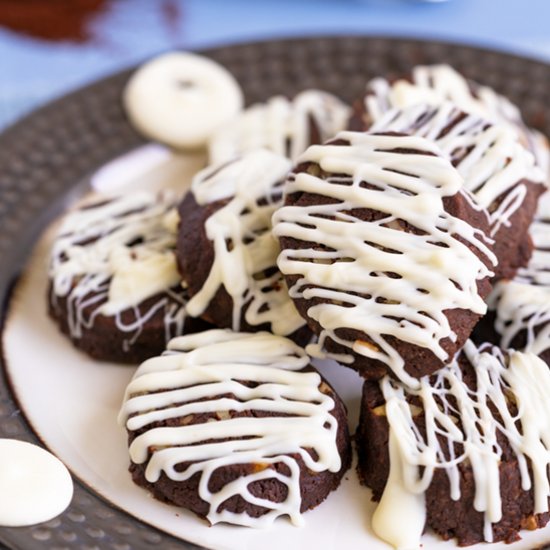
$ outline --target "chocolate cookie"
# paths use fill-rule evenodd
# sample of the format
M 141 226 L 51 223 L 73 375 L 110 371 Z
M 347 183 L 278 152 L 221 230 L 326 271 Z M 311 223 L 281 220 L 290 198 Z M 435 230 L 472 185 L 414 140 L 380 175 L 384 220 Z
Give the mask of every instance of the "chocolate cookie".
M 130 470 L 134 481 L 162 501 L 188 509 L 213 524 L 222 522 L 259 527 L 271 524 L 277 517 L 287 515 L 294 524 L 302 524 L 301 513 L 318 505 L 337 487 L 350 464 L 351 454 L 345 407 L 335 392 L 310 365 L 304 350 L 289 340 L 267 333 L 234 333 L 228 330 L 211 330 L 204 333 L 176 338 L 169 343 L 167 352 L 142 364 L 128 387 L 120 418 L 128 430 L 131 462 Z
M 337 360 L 358 370 L 367 378 L 379 378 L 388 372 L 414 385 L 416 378 L 435 371 L 451 360 L 468 337 L 478 319 L 487 310 L 483 299 L 490 290 L 491 265 L 495 260 L 489 246 L 487 212 L 476 205 L 463 186 L 463 180 L 449 161 L 441 157 L 437 145 L 417 136 L 341 132 L 334 142 L 309 148 L 300 159 L 301 163 L 287 180 L 285 206 L 274 214 L 274 232 L 280 239 L 282 251 L 278 263 L 297 307 L 319 338 L 319 345 L 307 349 L 316 355 L 328 351 Z
M 224 126 L 214 135 L 209 144 L 209 156 L 210 164 L 218 164 L 232 160 L 249 151 L 264 148 L 294 160 L 310 145 L 324 142 L 346 127 L 351 109 L 334 95 L 318 90 L 304 90 L 290 100 L 283 96 L 276 96 L 263 103 L 256 104 L 248 108 Z
M 373 517 L 373 528 L 378 535 L 397 547 L 418 547 L 425 525 L 445 539 L 456 537 L 459 545 L 464 546 L 480 542 L 515 541 L 521 529 L 533 529 L 545 526 L 549 519 L 548 457 L 550 453 L 550 410 L 548 406 L 548 393 L 550 389 L 550 372 L 546 364 L 533 354 L 502 350 L 486 345 L 478 349 L 470 340 L 456 360 L 433 376 L 423 378 L 418 388 L 412 389 L 387 376 L 378 382 L 366 382 L 364 386 L 360 423 L 356 438 L 359 456 L 358 471 L 361 481 L 372 489 L 374 500 L 381 501 Z M 401 529 L 394 529 L 397 521 Z
M 526 265 L 531 252 L 527 232 L 535 213 L 539 196 L 545 191 L 545 174 L 536 166 L 534 156 L 520 144 L 516 133 L 509 125 L 493 124 L 480 117 L 463 112 L 448 101 L 434 106 L 423 104 L 387 111 L 372 127 L 371 132 L 402 132 L 422 136 L 437 143 L 448 157 L 464 179 L 464 186 L 472 192 L 479 204 L 489 211 L 491 224 L 490 237 L 495 240 L 494 251 L 499 265 L 495 268 L 496 279 L 513 277 L 518 268 Z
M 185 313 L 186 293 L 180 284 L 181 278 L 177 271 L 175 253 L 177 215 L 175 199 L 169 195 L 140 192 L 131 195 L 92 204 L 68 214 L 53 245 L 49 272 L 50 282 L 48 301 L 50 315 L 76 347 L 96 359 L 136 364 L 161 352 L 172 337 L 197 330 L 202 330 L 211 326 L 203 321 L 191 318 Z
M 190 298 L 187 311 L 220 327 L 248 331 L 267 330 L 280 335 L 289 336 L 304 344 L 311 338 L 311 333 L 289 297 L 286 284 L 276 265 L 279 248 L 278 241 L 271 235 L 271 215 L 282 204 L 282 184 L 291 166 L 287 159 L 266 150 L 256 150 L 226 164 L 207 168 L 195 177 L 190 191 L 179 207 L 181 221 L 177 246 L 178 263 L 183 279 L 187 281 Z
M 354 115 L 350 122 L 350 127 L 355 130 L 368 129 L 387 111 L 393 108 L 400 109 L 419 104 L 437 105 L 446 100 L 451 102 L 463 111 L 496 123 L 503 123 L 517 133 L 522 144 L 533 153 L 539 166 L 545 174 L 550 175 L 550 151 L 547 137 L 526 125 L 517 106 L 491 88 L 466 79 L 463 75 L 448 65 L 415 66 L 410 74 L 395 79 L 376 78 L 367 83 L 365 96 L 354 103 Z
M 504 348 L 512 348 L 537 354 L 550 366 L 550 220 L 547 215 L 550 210 L 550 196 L 548 192 L 542 197 L 536 218 L 530 229 L 530 233 L 534 246 L 533 254 L 527 267 L 520 269 L 513 281 L 502 281 L 497 284 L 488 301 L 490 310 L 489 314 L 484 318 L 475 332 L 476 341 L 490 341 Z

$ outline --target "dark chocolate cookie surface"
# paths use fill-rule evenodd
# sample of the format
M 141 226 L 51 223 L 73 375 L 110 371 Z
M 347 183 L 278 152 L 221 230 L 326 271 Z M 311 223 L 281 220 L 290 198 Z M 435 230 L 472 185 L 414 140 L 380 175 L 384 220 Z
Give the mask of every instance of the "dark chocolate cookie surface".
M 545 189 L 545 173 L 536 165 L 534 156 L 520 142 L 517 132 L 507 124 L 490 122 L 474 114 L 469 114 L 449 102 L 442 102 L 436 105 L 418 104 L 402 109 L 393 109 L 385 113 L 370 129 L 374 132 L 403 132 L 421 136 L 434 141 L 449 158 L 464 179 L 464 187 L 472 193 L 479 205 L 487 209 L 490 215 L 490 237 L 495 240 L 494 251 L 498 261 L 495 271 L 495 279 L 508 279 L 514 276 L 518 268 L 527 266 L 531 251 L 528 230 L 536 211 L 539 197 Z
M 374 499 L 381 502 L 373 518 L 374 531 L 391 542 L 411 545 L 418 540 L 426 525 L 446 540 L 456 537 L 460 546 L 483 542 L 516 541 L 521 530 L 544 527 L 550 518 L 547 464 L 548 410 L 545 393 L 550 386 L 550 371 L 537 356 L 484 345 L 478 349 L 470 340 L 455 361 L 433 376 L 422 378 L 419 390 L 408 388 L 386 377 L 380 382 L 365 382 L 360 422 L 356 438 L 359 457 L 358 470 L 361 481 L 372 489 Z M 413 520 L 402 524 L 403 530 L 391 532 L 387 528 L 392 518 L 407 517 Z
M 279 248 L 278 242 L 271 232 L 271 215 L 282 203 L 282 184 L 291 166 L 286 158 L 266 150 L 256 150 L 227 163 L 206 168 L 195 177 L 190 191 L 179 206 L 180 222 L 177 247 L 178 265 L 190 296 L 188 311 L 220 327 L 248 331 L 268 330 L 276 334 L 290 337 L 303 344 L 310 339 L 311 333 L 290 299 L 285 281 L 276 264 Z
M 327 351 L 337 360 L 359 370 L 365 377 L 378 378 L 389 372 L 414 384 L 414 379 L 435 371 L 450 359 L 468 337 L 478 319 L 487 310 L 483 300 L 490 290 L 491 264 L 495 260 L 487 237 L 488 218 L 485 210 L 473 204 L 471 197 L 461 190 L 463 181 L 449 161 L 439 156 L 439 148 L 424 138 L 395 134 L 388 135 L 342 132 L 334 142 L 310 148 L 301 158 L 302 162 L 287 180 L 285 206 L 274 215 L 274 232 L 280 238 L 282 251 L 278 264 L 287 279 L 290 292 L 300 312 L 320 339 L 317 346 L 310 348 L 312 353 Z
M 289 340 L 267 333 L 235 333 L 229 330 L 211 330 L 204 333 L 177 338 L 171 341 L 165 354 L 142 364 L 128 388 L 121 415 L 128 429 L 132 476 L 135 482 L 149 490 L 157 499 L 192 511 L 212 524 L 223 522 L 247 526 L 266 526 L 280 516 L 288 516 L 294 524 L 302 524 L 301 513 L 318 505 L 337 487 L 351 460 L 350 444 L 345 407 L 334 391 L 310 365 L 304 350 Z
M 490 313 L 481 322 L 479 328 L 476 327 L 476 342 L 488 341 L 505 348 L 512 348 L 536 354 L 550 365 L 550 221 L 548 213 L 550 212 L 550 195 L 547 191 L 541 198 L 537 215 L 528 233 L 533 243 L 533 254 L 527 266 L 519 269 L 513 280 L 505 280 L 498 283 L 489 298 Z
M 48 301 L 50 315 L 75 346 L 96 359 L 136 364 L 161 352 L 172 337 L 209 327 L 206 322 L 188 317 L 185 307 L 187 299 L 186 292 L 181 286 L 175 258 L 175 199 L 168 195 L 139 192 L 131 195 L 89 204 L 67 215 L 54 242 L 51 256 Z

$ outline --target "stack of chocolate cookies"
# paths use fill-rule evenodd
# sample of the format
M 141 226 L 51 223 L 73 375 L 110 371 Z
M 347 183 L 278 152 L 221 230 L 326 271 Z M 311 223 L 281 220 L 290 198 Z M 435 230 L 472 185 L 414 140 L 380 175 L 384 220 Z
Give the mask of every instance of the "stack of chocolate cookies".
M 159 499 L 190 510 L 210 522 L 263 527 L 284 514 L 299 525 L 302 512 L 319 504 L 338 486 L 352 459 L 345 404 L 310 363 L 311 358 L 327 358 L 358 372 L 363 380 L 360 422 L 356 434 L 359 477 L 379 503 L 371 523 L 376 534 L 397 548 L 416 548 L 426 527 L 461 544 L 516 540 L 521 529 L 543 527 L 549 519 L 550 409 L 550 276 L 550 200 L 544 195 L 549 168 L 546 138 L 524 124 L 516 107 L 491 89 L 469 81 L 448 66 L 418 67 L 401 79 L 371 81 L 352 109 L 326 92 L 310 90 L 291 100 L 279 97 L 247 109 L 213 135 L 209 144 L 210 164 L 196 175 L 186 196 L 175 199 L 157 195 L 115 199 L 71 213 L 56 242 L 51 265 L 50 312 L 78 348 L 99 359 L 142 363 L 128 388 L 120 418 L 129 434 L 132 479 Z

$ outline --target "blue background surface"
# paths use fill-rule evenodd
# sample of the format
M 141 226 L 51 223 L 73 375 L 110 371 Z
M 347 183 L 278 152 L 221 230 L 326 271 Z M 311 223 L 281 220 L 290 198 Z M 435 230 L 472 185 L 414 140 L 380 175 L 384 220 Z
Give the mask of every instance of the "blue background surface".
M 260 39 L 327 34 L 357 34 L 403 36 L 440 39 L 524 54 L 550 62 L 550 0 L 451 0 L 447 2 L 426 2 L 411 0 L 170 0 L 178 6 L 179 17 L 168 25 L 162 6 L 163 0 L 115 0 L 106 11 L 90 22 L 96 40 L 85 44 L 53 43 L 23 36 L 0 27 L 0 127 L 5 126 L 33 108 L 72 89 L 160 52 L 175 48 L 192 49 Z

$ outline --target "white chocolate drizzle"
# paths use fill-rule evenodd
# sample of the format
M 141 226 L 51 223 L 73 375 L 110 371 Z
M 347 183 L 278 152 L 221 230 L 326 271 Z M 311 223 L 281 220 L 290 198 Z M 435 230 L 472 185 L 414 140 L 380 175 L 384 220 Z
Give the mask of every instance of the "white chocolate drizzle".
M 498 348 L 489 346 L 478 349 L 469 340 L 462 351 L 473 368 L 475 387 L 469 387 L 464 381 L 462 368 L 456 360 L 433 376 L 421 378 L 418 389 L 407 387 L 387 376 L 381 380 L 380 386 L 385 398 L 385 409 L 390 431 L 391 452 L 390 474 L 381 502 L 385 506 L 376 514 L 390 515 L 394 523 L 389 523 L 387 517 L 380 518 L 373 524 L 379 537 L 392 542 L 396 539 L 389 526 L 405 517 L 418 518 L 417 524 L 406 522 L 399 527 L 409 529 L 409 533 L 402 533 L 400 539 L 409 541 L 423 532 L 425 513 L 425 503 L 423 496 L 431 483 L 436 469 L 444 469 L 449 479 L 451 500 L 461 499 L 459 464 L 468 463 L 472 469 L 475 483 L 474 509 L 484 514 L 484 539 L 490 543 L 493 538 L 492 525 L 503 519 L 499 472 L 503 450 L 496 436 L 502 433 L 517 458 L 523 491 L 534 491 L 534 514 L 547 512 L 550 493 L 548 470 L 550 458 L 550 371 L 547 365 L 535 355 L 515 351 L 503 352 Z M 425 435 L 417 428 L 419 415 L 425 422 Z M 401 495 L 402 501 L 393 500 L 392 495 Z
M 315 472 L 341 470 L 341 460 L 336 443 L 338 422 L 331 412 L 334 407 L 334 399 L 322 391 L 324 382 L 316 371 L 302 371 L 310 362 L 303 349 L 287 339 L 264 332 L 249 334 L 232 332 L 228 330 L 211 330 L 206 332 L 172 339 L 164 355 L 147 361 L 140 366 L 127 389 L 119 420 L 131 431 L 145 429 L 130 445 L 130 458 L 136 464 L 147 463 L 145 477 L 152 484 L 163 474 L 176 481 L 183 481 L 200 472 L 199 496 L 210 505 L 207 517 L 211 524 L 222 522 L 255 527 L 267 527 L 278 517 L 288 515 L 294 524 L 301 525 L 300 465 L 292 455 L 299 455 L 307 468 Z M 218 468 L 244 464 L 257 465 L 254 472 L 241 476 L 214 493 L 209 490 L 209 479 Z M 288 487 L 287 498 L 280 503 L 253 496 L 248 487 L 252 482 L 274 478 Z M 269 512 L 256 519 L 245 513 L 236 513 L 219 509 L 223 502 L 238 494 L 248 503 L 267 508 Z M 146 427 L 154 422 L 159 422 L 174 418 L 189 419 L 176 427 Z M 274 413 L 271 417 L 231 416 L 232 410 L 236 413 L 256 411 Z M 193 415 L 216 413 L 216 419 L 199 424 L 193 423 Z M 270 465 L 284 463 L 288 469 L 288 475 L 274 470 Z M 185 462 L 191 463 L 183 472 L 175 466 Z
M 91 205 L 72 212 L 66 216 L 52 249 L 49 274 L 52 281 L 52 301 L 62 297 L 67 299 L 69 332 L 73 338 L 82 338 L 83 330 L 92 328 L 98 315 L 113 316 L 117 329 L 129 335 L 123 345 L 126 350 L 137 340 L 145 323 L 159 311 L 163 311 L 167 341 L 172 337 L 182 333 L 185 317 L 185 302 L 182 292 L 175 290 L 181 280 L 177 270 L 175 257 L 176 229 L 173 219 L 175 213 L 175 198 L 169 193 L 156 194 L 145 192 L 137 192 Z M 139 308 L 143 301 L 154 296 L 158 298 L 145 311 Z M 123 321 L 122 313 L 129 310 L 133 312 L 132 321 Z
M 469 81 L 449 65 L 434 65 L 432 66 L 418 66 L 413 69 L 411 76 L 412 82 L 402 79 L 391 83 L 380 77 L 371 80 L 367 85 L 367 92 L 364 102 L 366 111 L 371 121 L 376 122 L 389 110 L 393 108 L 403 109 L 418 104 L 427 104 L 436 105 L 448 100 L 462 110 L 490 121 L 507 125 L 518 135 L 523 145 L 533 152 L 539 167 L 548 175 L 550 168 L 550 152 L 547 138 L 541 133 L 526 126 L 523 121 L 519 109 L 505 97 L 496 93 L 492 88 Z
M 533 253 L 527 267 L 519 269 L 517 274 L 512 281 L 502 281 L 498 283 L 489 300 L 490 308 L 496 310 L 495 328 L 500 336 L 500 346 L 505 347 L 510 347 L 517 336 L 525 331 L 526 341 L 524 350 L 539 355 L 550 349 L 550 192 L 547 191 L 540 200 L 538 213 L 529 231 L 534 245 Z
M 266 103 L 256 104 L 247 109 L 218 131 L 211 140 L 209 146 L 210 164 L 216 164 L 233 159 L 245 152 L 261 148 L 266 148 L 293 161 L 312 143 L 311 124 L 315 125 L 318 135 L 319 142 L 323 142 L 345 128 L 350 114 L 350 108 L 335 96 L 321 90 L 305 90 L 290 100 L 283 96 L 272 97 Z
M 372 517 L 372 525 L 374 533 L 394 547 L 400 550 L 417 550 L 420 546 L 420 539 L 424 529 L 426 519 L 425 492 L 417 492 L 409 489 L 404 478 L 406 464 L 400 452 L 397 434 L 394 430 L 390 430 L 388 441 L 390 466 L 389 475 L 384 491 Z M 399 528 L 396 528 L 396 517 L 399 522 Z
M 500 124 L 492 124 L 476 115 L 466 114 L 450 102 L 444 102 L 436 106 L 417 104 L 402 110 L 394 109 L 385 113 L 372 128 L 371 132 L 397 132 L 412 133 L 436 142 L 448 157 L 464 179 L 464 186 L 474 194 L 478 203 L 490 212 L 491 230 L 491 237 L 495 236 L 502 227 L 510 227 L 510 218 L 521 206 L 527 192 L 526 183 L 521 180 L 543 184 L 545 176 L 541 169 L 535 165 L 535 157 L 519 143 L 517 133 L 508 126 Z M 497 200 L 504 195 L 503 200 Z
M 195 316 L 201 315 L 209 305 L 220 287 L 224 288 L 233 300 L 232 329 L 239 330 L 243 313 L 247 324 L 254 326 L 269 323 L 273 333 L 281 335 L 290 335 L 305 324 L 288 295 L 283 277 L 276 267 L 279 245 L 271 231 L 271 215 L 282 203 L 282 183 L 291 167 L 289 160 L 269 151 L 260 149 L 246 153 L 243 157 L 220 166 L 209 167 L 197 174 L 192 183 L 191 191 L 200 206 L 222 200 L 228 201 L 206 220 L 205 231 L 214 249 L 214 260 L 207 278 L 202 287 L 190 300 L 187 307 L 188 312 Z
M 401 379 L 413 385 L 417 382 L 406 373 L 403 357 L 384 337 L 389 334 L 403 341 L 431 350 L 442 362 L 449 359 L 440 343 L 443 338 L 456 339 L 443 310 L 462 308 L 483 314 L 487 309 L 477 290 L 477 282 L 493 274 L 484 262 L 496 262 L 483 232 L 445 212 L 442 199 L 462 192 L 463 180 L 448 160 L 440 157 L 438 147 L 421 137 L 378 135 L 343 131 L 336 137 L 350 144 L 311 146 L 298 161 L 314 163 L 330 175 L 325 179 L 306 172 L 292 174 L 286 184 L 285 193 L 309 193 L 328 198 L 327 204 L 285 206 L 274 214 L 274 235 L 311 243 L 309 247 L 282 250 L 277 264 L 285 275 L 298 276 L 298 280 L 290 289 L 291 297 L 309 300 L 318 299 L 323 302 L 308 308 L 307 315 L 322 326 L 319 343 L 307 351 L 319 355 L 327 337 L 357 353 L 384 363 Z M 368 335 L 373 345 L 359 341 L 347 341 L 336 333 L 341 328 L 355 329 Z M 354 215 L 354 209 L 368 209 L 380 213 L 380 218 L 367 223 Z M 406 232 L 405 223 L 416 228 L 420 234 Z M 343 354 L 338 360 L 351 363 L 354 358 Z
M 426 104 L 418 104 L 402 109 L 393 109 L 385 113 L 371 128 L 372 132 L 395 132 L 412 133 L 436 142 L 452 162 L 464 179 L 464 186 L 475 195 L 477 202 L 490 211 L 491 231 L 490 237 L 494 237 L 502 227 L 510 228 L 510 217 L 520 208 L 527 193 L 526 183 L 521 180 L 543 184 L 546 176 L 536 164 L 533 155 L 519 143 L 517 133 L 507 125 L 490 123 L 476 115 L 464 113 L 452 103 L 446 101 L 434 106 Z

